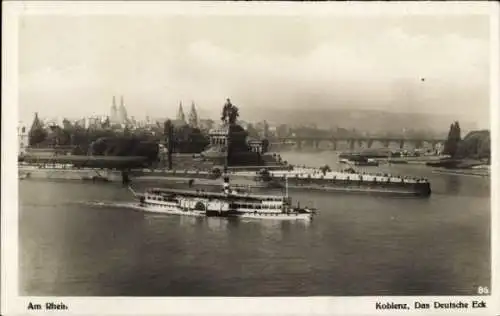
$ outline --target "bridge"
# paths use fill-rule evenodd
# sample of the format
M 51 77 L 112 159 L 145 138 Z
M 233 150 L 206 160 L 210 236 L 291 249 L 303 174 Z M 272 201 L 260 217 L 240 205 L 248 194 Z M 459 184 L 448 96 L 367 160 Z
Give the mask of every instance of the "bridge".
M 351 150 L 354 150 L 357 143 L 359 148 L 371 148 L 376 142 L 380 143 L 384 147 L 388 147 L 392 144 L 396 144 L 401 149 L 405 148 L 405 145 L 412 144 L 417 149 L 424 148 L 426 144 L 431 146 L 435 150 L 438 144 L 444 144 L 445 139 L 441 138 L 421 137 L 409 137 L 397 136 L 395 137 L 381 136 L 303 136 L 290 136 L 278 138 L 270 145 L 294 144 L 298 150 L 305 144 L 318 150 L 320 143 L 327 143 L 330 145 L 330 149 L 337 150 L 339 143 L 346 143 Z

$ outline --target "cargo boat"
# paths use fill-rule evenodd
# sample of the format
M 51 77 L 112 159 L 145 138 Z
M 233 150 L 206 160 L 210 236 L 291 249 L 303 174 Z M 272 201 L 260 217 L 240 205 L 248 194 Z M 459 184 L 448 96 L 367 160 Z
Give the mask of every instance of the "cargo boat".
M 428 179 L 419 178 L 396 176 L 388 174 L 375 174 L 357 173 L 353 170 L 341 172 L 337 171 L 328 171 L 315 168 L 293 168 L 292 170 L 280 171 L 271 171 L 263 169 L 255 174 L 255 179 L 260 182 L 269 183 L 273 186 L 279 185 L 283 186 L 286 180 L 290 189 L 302 189 L 343 192 L 387 194 L 426 197 L 431 196 L 431 188 Z
M 341 163 L 353 165 L 358 166 L 378 166 L 379 164 L 379 162 L 377 160 L 360 156 L 356 157 L 354 156 L 349 159 L 344 159 L 346 158 L 340 159 L 340 161 Z

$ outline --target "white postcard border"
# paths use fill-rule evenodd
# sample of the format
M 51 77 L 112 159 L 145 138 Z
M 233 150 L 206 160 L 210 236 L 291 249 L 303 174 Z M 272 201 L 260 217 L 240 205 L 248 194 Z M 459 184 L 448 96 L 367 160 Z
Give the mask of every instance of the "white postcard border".
M 207 2 L 172 3 L 152 2 L 145 3 L 129 2 L 12 2 L 3 4 L 2 113 L 2 240 L 2 315 L 51 313 L 42 311 L 29 312 L 26 307 L 28 303 L 63 302 L 70 307 L 67 314 L 160 314 L 164 315 L 201 314 L 231 315 L 238 314 L 330 314 L 334 313 L 351 314 L 398 313 L 402 311 L 377 311 L 374 306 L 378 302 L 392 302 L 412 304 L 416 301 L 430 303 L 435 302 L 484 300 L 490 307 L 480 310 L 432 310 L 432 314 L 448 313 L 489 314 L 499 313 L 498 285 L 500 281 L 498 271 L 498 254 L 493 250 L 498 249 L 499 229 L 498 205 L 499 169 L 498 153 L 500 137 L 498 129 L 500 118 L 498 85 L 499 81 L 499 38 L 498 5 L 494 3 L 477 2 L 459 3 L 398 3 L 394 4 L 378 3 L 222 3 Z M 220 14 L 270 15 L 275 14 L 289 15 L 300 14 L 364 15 L 419 14 L 488 14 L 491 18 L 491 83 L 492 183 L 491 201 L 492 211 L 491 220 L 492 248 L 492 279 L 491 290 L 495 296 L 461 297 L 318 297 L 304 298 L 186 298 L 80 297 L 18 297 L 18 197 L 16 148 L 17 114 L 17 19 L 20 14 L 130 14 L 187 14 L 191 15 Z M 407 313 L 422 313 L 423 311 L 411 309 Z

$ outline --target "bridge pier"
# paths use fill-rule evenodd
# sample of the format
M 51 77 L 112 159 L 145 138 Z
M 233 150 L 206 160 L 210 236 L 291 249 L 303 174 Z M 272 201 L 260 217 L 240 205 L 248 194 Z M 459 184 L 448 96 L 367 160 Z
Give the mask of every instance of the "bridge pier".
M 332 139 L 331 141 L 333 150 L 336 151 L 337 149 L 337 141 L 336 139 Z
M 301 141 L 300 139 L 296 140 L 297 151 L 298 150 L 300 151 L 302 148 L 302 140 Z
M 319 149 L 319 145 L 320 141 L 319 140 L 315 140 L 314 142 L 313 140 L 313 145 L 314 149 L 318 150 Z
M 415 143 L 415 148 L 417 149 L 421 149 L 423 146 L 423 141 L 421 140 L 416 140 Z
M 404 148 L 405 142 L 404 140 L 400 140 L 399 148 L 402 149 Z
M 352 139 L 350 140 L 349 141 L 350 150 L 354 150 L 355 144 L 355 140 Z
M 305 140 L 304 142 L 306 147 L 310 148 L 314 147 L 314 141 L 309 140 Z
M 363 147 L 363 139 L 358 139 L 357 143 L 358 141 L 358 147 L 361 148 Z

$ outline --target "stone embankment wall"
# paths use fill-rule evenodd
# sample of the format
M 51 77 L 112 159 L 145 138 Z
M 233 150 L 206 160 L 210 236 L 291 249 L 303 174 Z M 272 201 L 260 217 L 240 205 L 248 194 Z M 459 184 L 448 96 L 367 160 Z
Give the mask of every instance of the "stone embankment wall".
M 23 166 L 18 168 L 18 174 L 20 178 L 35 179 L 46 179 L 69 180 L 113 181 L 119 182 L 122 180 L 121 173 L 122 172 L 110 170 L 88 169 L 70 169 L 42 168 L 26 166 Z
M 224 159 L 220 159 L 219 161 L 215 161 L 210 159 L 205 160 L 205 161 L 200 158 L 195 158 L 190 154 L 177 154 L 172 156 L 172 168 L 175 170 L 210 170 L 216 165 L 222 166 L 224 163 Z M 271 154 L 263 154 L 262 158 L 266 167 L 278 166 L 281 164 L 277 161 L 276 157 Z

